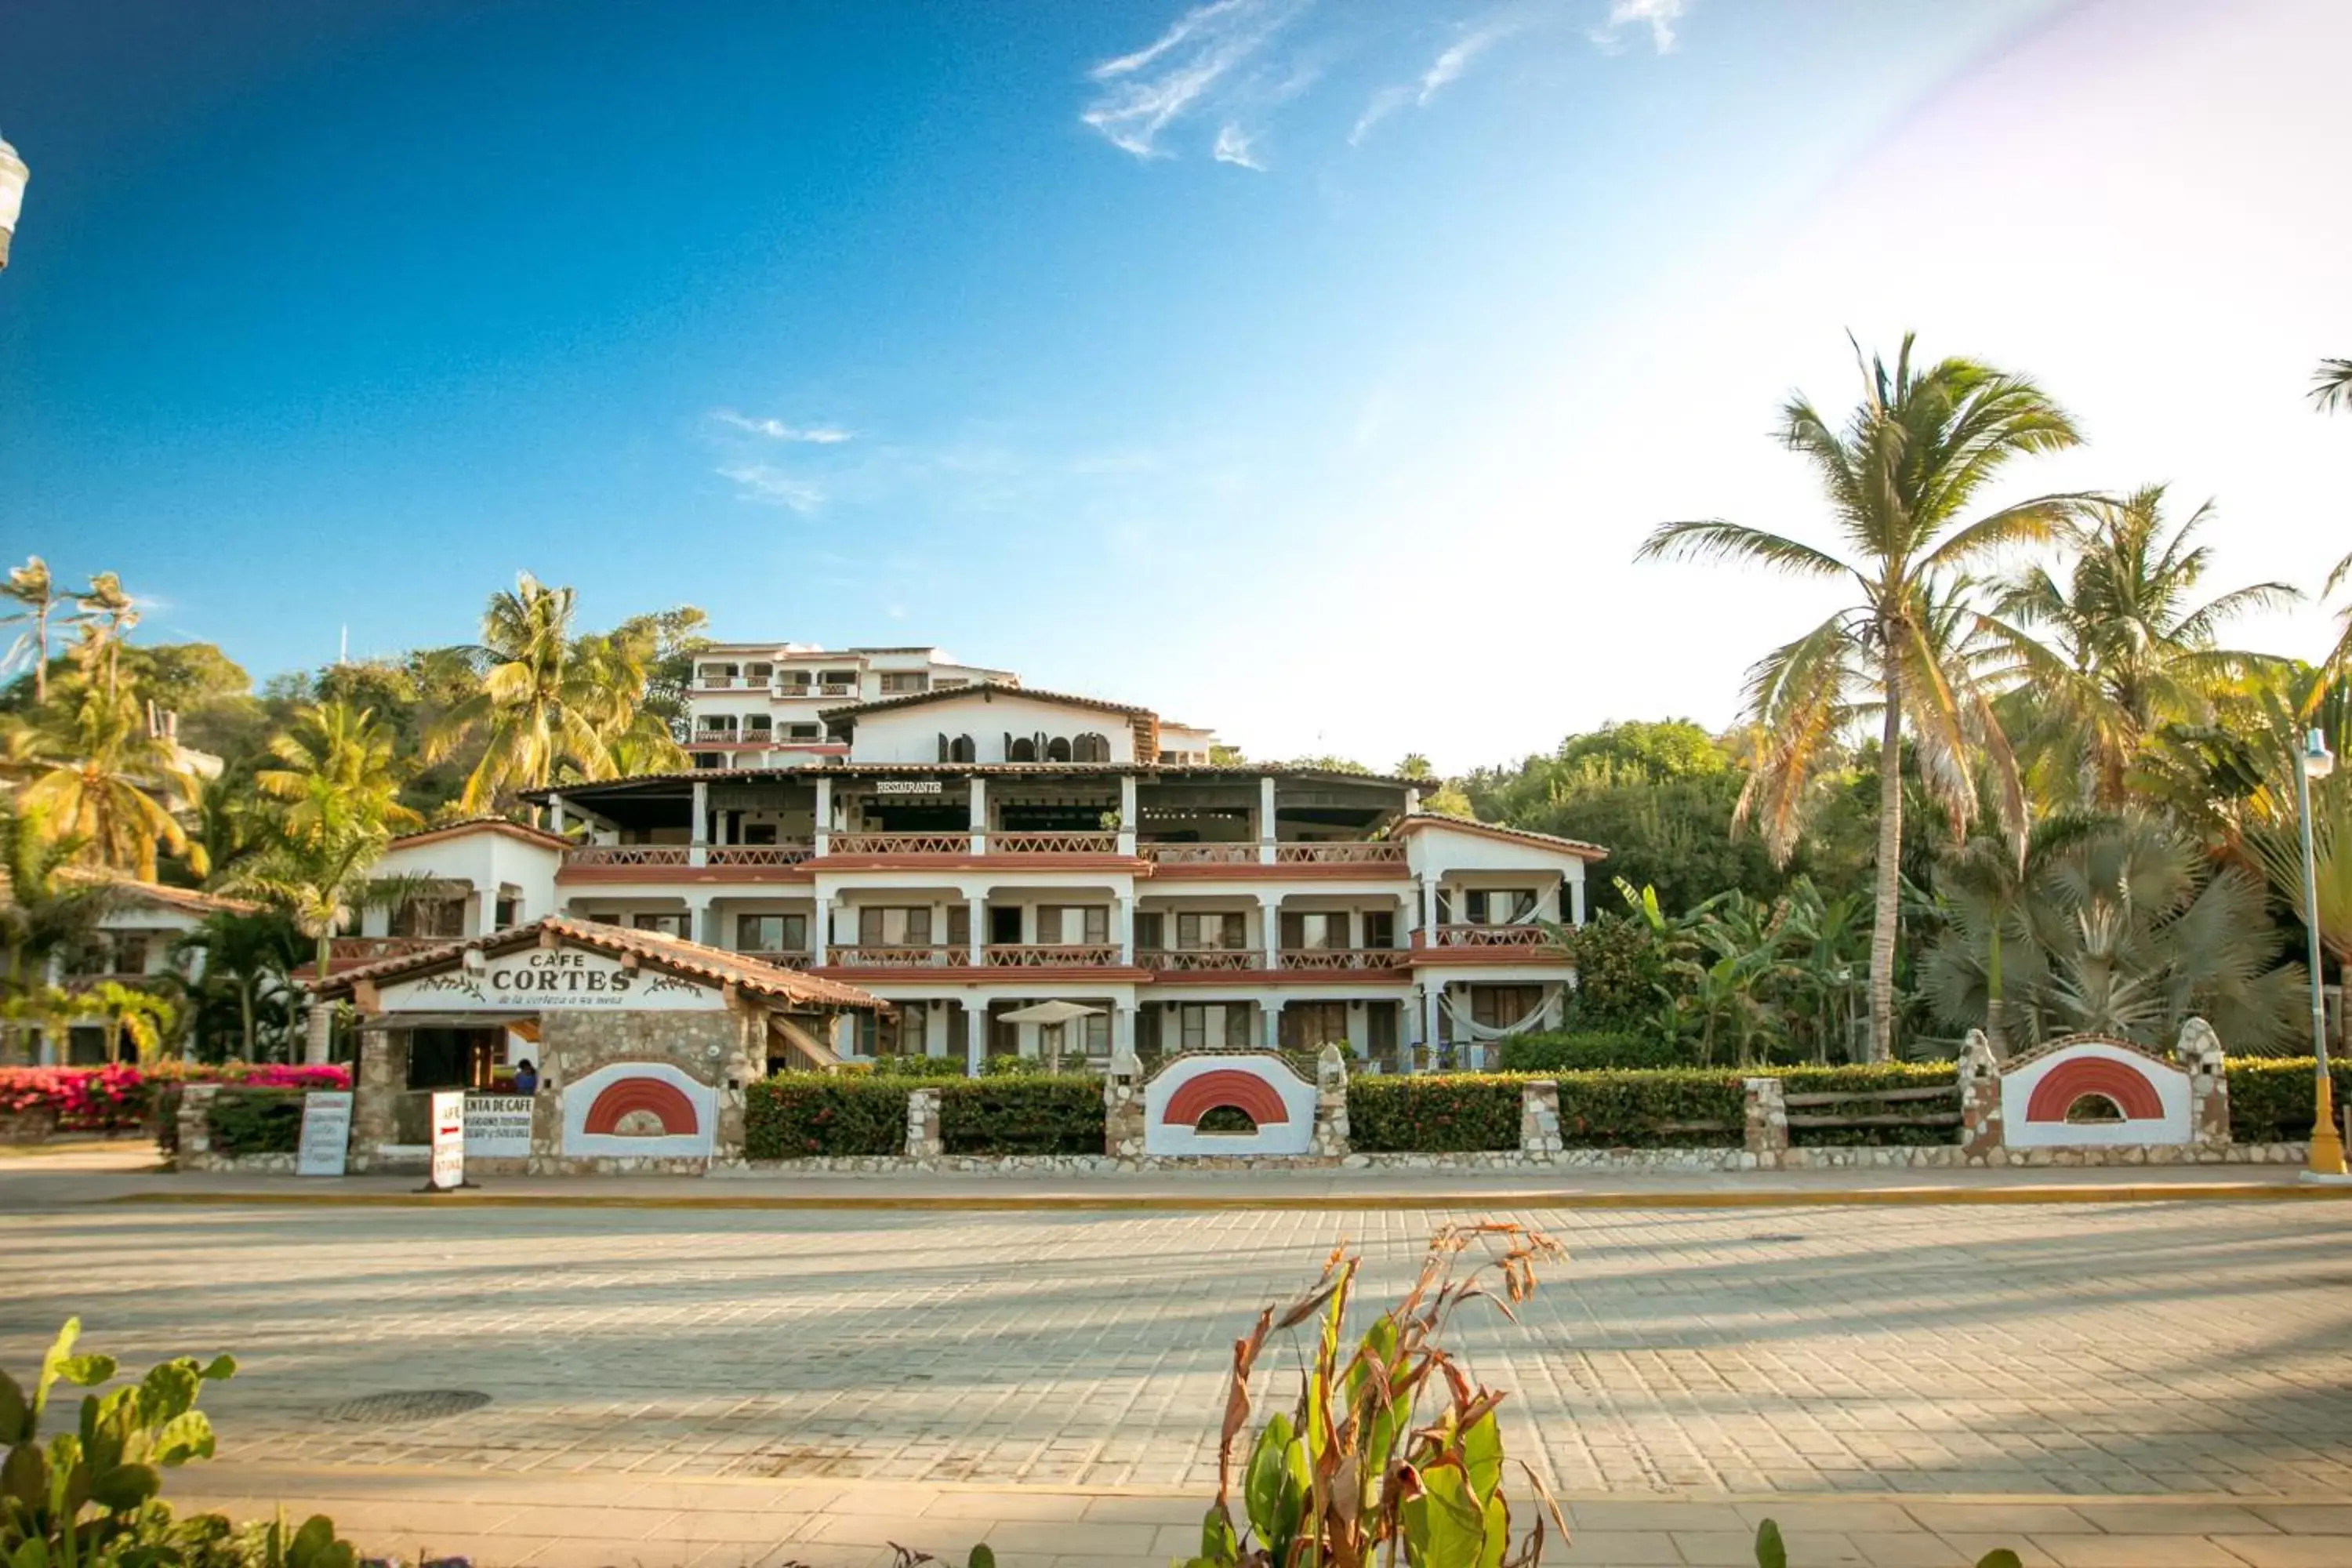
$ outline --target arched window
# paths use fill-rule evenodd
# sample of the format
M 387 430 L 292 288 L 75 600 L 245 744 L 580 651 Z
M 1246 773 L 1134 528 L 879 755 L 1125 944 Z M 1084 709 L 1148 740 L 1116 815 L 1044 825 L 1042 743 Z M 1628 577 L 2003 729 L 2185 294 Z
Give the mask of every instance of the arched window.
M 1080 763 L 1107 763 L 1111 760 L 1108 738 L 1098 733 L 1088 732 L 1076 737 L 1072 747 L 1072 759 Z
M 937 734 L 937 760 L 943 763 L 950 761 L 950 739 L 943 732 Z
M 1037 759 L 1035 742 L 1030 738 L 1014 739 L 1008 734 L 1006 738 L 1006 761 L 1016 763 L 1034 763 Z
M 1047 742 L 1045 760 L 1053 763 L 1069 763 L 1072 759 L 1072 750 L 1070 741 L 1065 737 L 1054 737 Z
M 968 734 L 956 737 L 950 744 L 946 760 L 954 763 L 969 763 L 976 762 L 976 747 L 973 738 Z

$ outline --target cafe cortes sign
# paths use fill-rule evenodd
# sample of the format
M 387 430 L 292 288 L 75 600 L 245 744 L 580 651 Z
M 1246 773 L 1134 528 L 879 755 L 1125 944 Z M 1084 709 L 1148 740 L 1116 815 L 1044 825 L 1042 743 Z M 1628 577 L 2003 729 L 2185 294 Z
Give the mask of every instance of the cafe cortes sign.
M 386 984 L 380 996 L 386 1011 L 541 1011 L 552 1009 L 703 1010 L 722 1005 L 717 989 L 647 967 L 630 968 L 608 954 L 577 948 L 530 949 L 475 959 L 478 968 L 464 964 L 413 980 Z

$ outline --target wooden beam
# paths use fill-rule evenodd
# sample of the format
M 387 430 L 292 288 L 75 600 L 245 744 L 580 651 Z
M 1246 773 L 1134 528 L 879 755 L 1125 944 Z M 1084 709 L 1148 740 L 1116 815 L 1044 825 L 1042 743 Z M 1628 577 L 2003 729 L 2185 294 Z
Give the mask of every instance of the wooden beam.
M 367 979 L 361 979 L 354 982 L 352 998 L 354 1005 L 362 1013 L 373 1013 L 380 1010 L 380 1001 L 378 990 L 373 981 Z

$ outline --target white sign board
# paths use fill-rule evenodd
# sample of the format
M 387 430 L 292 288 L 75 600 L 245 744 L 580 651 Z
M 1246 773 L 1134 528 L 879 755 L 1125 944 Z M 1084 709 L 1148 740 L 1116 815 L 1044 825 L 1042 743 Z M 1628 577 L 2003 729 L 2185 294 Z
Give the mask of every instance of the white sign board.
M 651 1010 L 711 1010 L 722 1005 L 719 990 L 649 968 L 627 969 L 618 958 L 585 948 L 530 948 L 488 958 L 478 970 L 461 965 L 382 988 L 382 1005 L 385 1012 L 540 1011 L 561 1009 Z
M 530 1095 L 467 1094 L 465 1100 L 463 1149 L 467 1159 L 526 1159 L 530 1158 L 534 1100 Z
M 939 795 L 942 793 L 942 784 L 940 779 L 887 779 L 877 781 L 874 792 L 878 795 Z
M 341 1176 L 346 1173 L 353 1097 L 351 1091 L 310 1091 L 305 1095 L 298 1150 L 297 1174 L 302 1176 Z
M 432 1096 L 431 1187 L 446 1190 L 463 1185 L 465 1145 L 465 1093 L 461 1090 L 435 1091 Z

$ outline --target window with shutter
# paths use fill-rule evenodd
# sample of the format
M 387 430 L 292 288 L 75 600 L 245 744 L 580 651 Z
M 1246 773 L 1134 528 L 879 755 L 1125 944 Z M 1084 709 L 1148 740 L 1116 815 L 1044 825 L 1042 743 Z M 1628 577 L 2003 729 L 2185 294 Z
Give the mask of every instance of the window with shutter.
M 929 946 L 931 942 L 931 910 L 927 907 L 910 908 L 905 911 L 905 943 L 910 946 Z
M 971 940 L 971 921 L 969 904 L 959 902 L 949 906 L 947 912 L 947 941 L 949 945 L 968 949 Z
M 1360 917 L 1363 924 L 1362 945 L 1366 948 L 1385 949 L 1394 947 L 1394 912 L 1388 910 L 1363 910 Z
M 1093 945 L 1101 945 L 1108 943 L 1108 909 L 1099 906 L 1090 906 L 1082 910 L 1084 932 L 1082 942 Z
M 1297 913 L 1285 913 L 1280 916 L 1280 946 L 1286 950 L 1298 950 L 1307 946 L 1307 917 Z
M 1245 1050 L 1252 1047 L 1251 1028 L 1252 1021 L 1251 1009 L 1245 1005 L 1236 1004 L 1225 1007 L 1225 1046 L 1227 1049 Z
M 1135 942 L 1138 947 L 1146 950 L 1164 950 L 1165 916 L 1158 912 L 1139 912 L 1134 916 Z
M 865 907 L 857 910 L 858 942 L 860 946 L 878 946 L 885 944 L 885 912 L 881 908 Z

